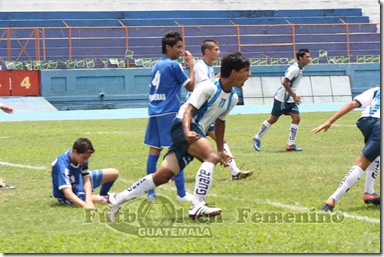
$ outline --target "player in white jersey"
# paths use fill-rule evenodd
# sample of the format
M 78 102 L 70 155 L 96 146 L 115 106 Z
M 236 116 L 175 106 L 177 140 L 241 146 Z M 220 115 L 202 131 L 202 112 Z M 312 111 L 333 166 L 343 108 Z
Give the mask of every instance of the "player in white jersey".
M 327 131 L 334 122 L 347 113 L 356 108 L 360 107 L 365 108 L 356 124 L 364 136 L 365 145 L 361 154 L 356 159 L 354 165 L 344 178 L 336 191 L 331 195 L 322 208 L 323 211 L 332 211 L 335 205 L 360 178 L 364 171 L 369 170 L 367 177 L 366 191 L 363 197 L 364 202 L 367 204 L 371 203 L 376 205 L 380 204 L 380 196 L 375 193 L 373 186 L 374 179 L 376 178 L 380 154 L 380 87 L 377 86 L 368 90 L 357 96 L 350 102 L 345 105 L 323 124 L 312 130 L 315 134 L 322 130 Z
M 208 80 L 201 86 L 195 89 L 186 103 L 180 109 L 173 123 L 171 131 L 172 144 L 165 156 L 161 165 L 155 173 L 147 175 L 139 180 L 122 192 L 115 194 L 111 194 L 109 198 L 110 203 L 107 216 L 110 221 L 119 221 L 118 212 L 122 204 L 143 194 L 149 190 L 168 182 L 174 176 L 178 173 L 195 158 L 202 162 L 196 176 L 196 181 L 192 205 L 189 211 L 189 216 L 193 219 L 203 216 L 213 217 L 221 213 L 221 208 L 213 208 L 206 206 L 205 199 L 212 184 L 212 177 L 215 165 L 218 163 L 228 166 L 228 159 L 230 156 L 223 149 L 224 143 L 225 121 L 229 113 L 237 103 L 238 97 L 233 88 L 234 87 L 241 87 L 250 75 L 250 64 L 248 60 L 239 53 L 226 55 L 222 60 L 221 65 L 221 78 L 214 82 Z M 217 153 L 211 142 L 206 137 L 206 132 L 211 124 L 215 119 L 216 141 Z
M 13 108 L 11 106 L 5 105 L 1 103 L 0 104 L 0 109 L 4 112 L 10 114 L 14 113 L 13 112 Z M 14 189 L 17 187 L 10 185 L 6 184 L 6 183 L 4 179 L 0 178 L 0 189 Z
M 215 75 L 212 65 L 215 61 L 219 59 L 220 51 L 219 44 L 216 40 L 208 39 L 204 40 L 201 46 L 201 51 L 203 55 L 203 59 L 196 62 L 194 66 L 195 82 L 196 85 L 206 80 L 209 80 L 220 77 L 220 73 Z M 253 174 L 254 170 L 242 171 L 237 167 L 235 159 L 229 159 L 229 168 L 232 175 L 232 179 L 235 180 L 245 179 Z M 207 135 L 216 141 L 214 123 L 212 123 L 208 130 Z M 224 149 L 228 154 L 232 156 L 229 146 L 224 138 Z
M 269 128 L 275 123 L 276 123 L 281 115 L 290 115 L 292 119 L 288 141 L 286 148 L 287 151 L 301 151 L 302 149 L 296 146 L 295 143 L 298 131 L 300 119 L 300 114 L 298 106 L 301 102 L 300 98 L 296 93 L 297 88 L 299 85 L 303 72 L 304 67 L 310 63 L 310 54 L 308 49 L 300 49 L 296 54 L 297 62 L 289 66 L 286 72 L 281 86 L 277 90 L 274 97 L 274 103 L 270 118 L 264 121 L 258 132 L 253 138 L 253 144 L 256 151 L 260 151 L 261 143 L 261 139 Z

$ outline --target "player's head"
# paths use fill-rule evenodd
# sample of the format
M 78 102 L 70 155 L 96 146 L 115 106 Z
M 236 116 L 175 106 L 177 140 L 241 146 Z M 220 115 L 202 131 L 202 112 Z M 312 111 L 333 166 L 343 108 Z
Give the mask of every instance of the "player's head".
M 178 59 L 183 50 L 183 40 L 179 32 L 174 31 L 170 31 L 163 36 L 162 41 L 162 53 L 168 55 L 173 59 Z
M 246 80 L 250 77 L 250 64 L 249 60 L 245 57 L 239 52 L 235 52 L 227 55 L 222 58 L 221 63 L 221 77 L 224 78 L 230 78 L 231 75 L 234 82 L 234 86 L 242 86 Z
M 92 144 L 90 140 L 86 138 L 80 138 L 75 141 L 72 149 L 71 160 L 74 164 L 83 164 L 87 162 L 91 156 L 95 151 Z
M 310 63 L 310 53 L 308 49 L 304 48 L 302 49 L 300 49 L 296 54 L 297 61 L 299 62 L 301 67 L 303 67 L 309 63 Z
M 208 58 L 209 58 L 210 61 L 215 61 L 219 59 L 220 52 L 219 47 L 219 43 L 216 41 L 212 39 L 206 39 L 208 40 L 204 40 L 201 46 L 201 51 L 203 55 L 203 57 Z

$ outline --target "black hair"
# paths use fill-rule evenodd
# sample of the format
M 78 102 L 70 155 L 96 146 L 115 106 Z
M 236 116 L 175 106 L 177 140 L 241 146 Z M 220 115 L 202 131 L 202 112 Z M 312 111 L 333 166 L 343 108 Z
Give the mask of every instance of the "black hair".
M 299 57 L 303 57 L 302 58 L 304 57 L 306 53 L 309 53 L 309 50 L 305 48 L 301 49 L 300 48 L 296 54 L 297 61 L 299 61 Z
M 206 39 L 208 40 L 204 40 L 201 46 L 201 51 L 204 57 L 205 50 L 209 49 L 210 50 L 215 46 L 213 45 L 218 45 L 220 44 L 216 41 L 212 39 Z
M 86 138 L 79 138 L 74 142 L 73 149 L 77 151 L 77 153 L 81 154 L 84 153 L 94 153 L 95 151 L 92 144 L 90 140 Z
M 162 53 L 165 54 L 166 52 L 166 45 L 168 45 L 172 47 L 180 41 L 184 41 L 183 40 L 179 32 L 174 31 L 170 31 L 164 35 L 162 39 Z
M 221 63 L 221 77 L 226 78 L 230 76 L 232 70 L 239 71 L 240 69 L 247 68 L 250 66 L 250 61 L 239 52 L 235 52 L 227 55 L 222 58 Z

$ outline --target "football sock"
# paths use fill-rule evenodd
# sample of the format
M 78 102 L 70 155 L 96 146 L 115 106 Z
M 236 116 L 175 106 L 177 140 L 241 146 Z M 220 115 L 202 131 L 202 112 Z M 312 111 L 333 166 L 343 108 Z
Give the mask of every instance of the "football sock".
M 340 182 L 339 188 L 328 198 L 333 198 L 337 203 L 348 191 L 360 178 L 363 173 L 363 170 L 358 166 L 354 165 L 351 169 L 345 176 L 341 183 Z
M 104 184 L 102 184 L 100 190 L 99 195 L 104 196 L 108 195 L 109 190 L 110 190 L 113 185 L 115 181 L 112 181 L 108 182 Z
M 148 155 L 147 164 L 146 169 L 147 175 L 150 174 L 155 173 L 157 168 L 157 162 L 159 158 L 159 156 L 153 155 Z M 149 192 L 148 190 L 148 195 L 155 195 L 155 190 L 150 190 Z
M 178 174 L 173 177 L 177 190 L 177 195 L 180 197 L 184 197 L 186 195 L 185 180 L 185 175 L 184 170 L 181 170 Z
M 203 162 L 198 171 L 196 175 L 196 179 L 194 193 L 193 205 L 196 205 L 204 201 L 210 188 L 212 183 L 212 179 L 213 171 L 215 166 L 213 163 L 207 162 Z
M 258 132 L 254 137 L 255 138 L 260 140 L 261 138 L 271 126 L 271 125 L 266 119 L 262 124 Z
M 142 178 L 136 182 L 131 185 L 130 187 L 125 190 L 121 192 L 116 194 L 115 198 L 118 204 L 121 204 L 125 202 L 133 199 L 143 194 L 156 187 L 153 181 L 152 175 L 151 174 Z
M 298 131 L 299 125 L 297 124 L 291 124 L 290 127 L 290 131 L 288 141 L 288 145 L 293 145 L 295 142 Z
M 377 174 L 380 164 L 380 156 L 379 156 L 369 165 L 365 172 L 366 172 L 366 177 L 365 190 L 364 192 L 371 194 L 375 193 L 374 187 L 374 183 L 377 176 Z
M 232 175 L 237 175 L 240 171 L 241 170 L 237 167 L 236 162 L 234 159 L 230 158 L 228 158 L 229 168 L 231 172 Z M 232 156 L 232 154 L 227 143 L 224 143 L 224 151 L 228 154 Z

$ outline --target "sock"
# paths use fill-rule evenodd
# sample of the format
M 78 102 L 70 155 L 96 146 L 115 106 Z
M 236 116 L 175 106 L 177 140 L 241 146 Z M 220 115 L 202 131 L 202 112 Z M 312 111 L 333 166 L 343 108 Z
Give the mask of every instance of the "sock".
M 298 131 L 299 125 L 297 124 L 291 124 L 290 127 L 290 132 L 288 140 L 288 145 L 293 145 L 295 142 Z
M 107 196 L 110 189 L 113 185 L 115 181 L 116 180 L 109 182 L 108 182 L 104 184 L 101 185 L 101 189 L 100 190 L 99 195 L 103 196 Z
M 369 165 L 365 172 L 366 172 L 366 176 L 365 191 L 363 192 L 371 194 L 375 193 L 374 187 L 374 183 L 377 176 L 378 171 L 380 164 L 380 156 L 379 156 Z
M 329 197 L 335 199 L 335 202 L 339 201 L 348 191 L 360 178 L 363 172 L 363 170 L 358 166 L 354 165 L 351 169 L 345 176 L 341 183 L 340 182 L 339 188 Z
M 136 182 L 131 185 L 130 187 L 123 191 L 117 194 L 116 195 L 115 197 L 118 204 L 121 204 L 125 202 L 133 199 L 143 194 L 156 187 L 153 181 L 152 175 L 151 174 L 142 178 Z
M 258 139 L 260 140 L 261 138 L 271 126 L 271 125 L 266 119 L 262 124 L 258 132 L 255 136 L 254 138 Z
M 185 175 L 184 170 L 181 170 L 178 174 L 173 177 L 177 190 L 177 195 L 180 197 L 184 197 L 186 195 L 185 180 Z
M 205 199 L 210 188 L 212 183 L 212 179 L 213 171 L 215 166 L 213 163 L 207 162 L 203 162 L 198 171 L 196 175 L 196 179 L 194 192 L 194 196 L 193 205 L 196 205 L 201 202 L 205 201 Z
M 157 167 L 156 167 L 159 156 L 153 155 L 148 155 L 146 170 L 147 171 L 147 175 L 151 174 L 156 172 Z M 156 195 L 155 190 L 150 190 L 149 192 L 148 190 L 148 195 Z
M 228 159 L 229 164 L 229 168 L 231 172 L 232 175 L 237 175 L 240 171 L 240 170 L 237 166 L 235 160 L 231 158 Z M 227 143 L 224 143 L 224 151 L 228 154 L 232 156 L 232 154 Z

